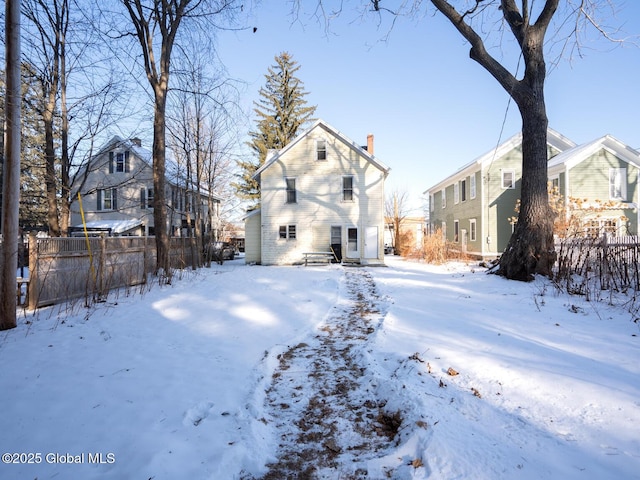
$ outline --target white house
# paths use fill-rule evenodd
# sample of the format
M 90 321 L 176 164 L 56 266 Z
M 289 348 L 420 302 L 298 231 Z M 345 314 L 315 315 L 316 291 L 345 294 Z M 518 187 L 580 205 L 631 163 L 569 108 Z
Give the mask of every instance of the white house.
M 322 120 L 317 121 L 280 151 L 270 151 L 264 164 L 254 174 L 261 187 L 261 208 L 245 216 L 245 259 L 247 263 L 276 264 L 294 264 L 302 262 L 305 253 L 334 251 L 338 260 L 368 264 L 382 264 L 384 259 L 384 183 L 390 169 L 373 155 L 373 135 L 369 135 L 365 147 L 359 145 Z
M 152 154 L 150 150 L 143 148 L 139 139 L 123 139 L 115 135 L 90 161 L 80 174 L 84 179 L 80 191 L 83 213 L 78 202 L 74 202 L 71 214 L 72 230 L 82 230 L 85 224 L 88 230 L 96 232 L 103 232 L 109 235 L 153 235 L 155 231 L 153 212 L 153 185 Z M 195 189 L 186 187 L 186 183 L 178 165 L 167 158 L 167 182 L 165 188 L 165 197 L 168 203 L 167 228 L 171 235 L 180 236 L 186 234 L 186 205 L 190 204 L 192 208 L 191 218 L 193 224 L 195 199 L 199 197 L 202 203 L 203 218 L 202 232 L 206 233 L 215 228 L 219 222 L 219 212 L 220 198 L 209 194 L 201 187 L 199 196 L 194 195 Z

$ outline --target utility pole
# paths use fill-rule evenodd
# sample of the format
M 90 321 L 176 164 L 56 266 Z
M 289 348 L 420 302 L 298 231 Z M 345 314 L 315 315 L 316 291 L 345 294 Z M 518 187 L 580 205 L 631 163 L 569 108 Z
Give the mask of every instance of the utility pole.
M 5 106 L 5 149 L 4 153 L 2 211 L 1 230 L 3 242 L 0 259 L 0 331 L 17 327 L 16 310 L 17 306 L 16 281 L 18 258 L 20 162 L 21 144 L 21 78 L 20 21 L 21 0 L 6 0 L 5 9 L 6 83 Z

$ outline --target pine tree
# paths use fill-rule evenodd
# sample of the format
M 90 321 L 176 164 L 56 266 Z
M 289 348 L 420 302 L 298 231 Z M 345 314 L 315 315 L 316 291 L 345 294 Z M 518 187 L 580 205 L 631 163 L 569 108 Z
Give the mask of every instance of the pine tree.
M 268 151 L 274 149 L 278 150 L 284 147 L 294 139 L 303 125 L 310 120 L 317 107 L 307 105 L 305 97 L 308 93 L 304 89 L 303 82 L 294 75 L 301 68 L 288 52 L 283 52 L 275 58 L 276 64 L 269 67 L 268 72 L 265 76 L 266 84 L 259 90 L 260 100 L 254 103 L 254 112 L 257 117 L 257 130 L 250 132 L 251 141 L 247 142 L 254 154 L 254 158 L 237 162 L 241 172 L 238 183 L 234 183 L 238 196 L 253 203 L 249 209 L 255 209 L 259 206 L 260 191 L 259 184 L 251 177 L 255 172 L 265 161 Z

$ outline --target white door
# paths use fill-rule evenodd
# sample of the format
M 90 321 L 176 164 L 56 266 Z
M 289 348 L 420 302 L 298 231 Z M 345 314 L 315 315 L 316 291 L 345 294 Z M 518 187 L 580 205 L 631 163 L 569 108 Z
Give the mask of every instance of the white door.
M 378 226 L 369 226 L 365 228 L 365 235 L 364 258 L 368 259 L 373 258 L 378 258 L 378 247 L 379 249 L 378 240 Z

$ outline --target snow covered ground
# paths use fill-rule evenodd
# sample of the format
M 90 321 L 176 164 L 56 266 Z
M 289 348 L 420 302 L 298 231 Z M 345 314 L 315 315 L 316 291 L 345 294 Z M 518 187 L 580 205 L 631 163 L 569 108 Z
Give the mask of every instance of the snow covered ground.
M 358 286 L 347 286 L 347 266 L 279 267 L 247 266 L 239 259 L 191 274 L 169 287 L 155 286 L 143 293 L 121 293 L 90 309 L 75 305 L 40 310 L 35 316 L 21 315 L 18 328 L 0 333 L 0 431 L 0 479 L 225 479 L 258 478 L 267 473 L 267 465 L 278 460 L 278 444 L 293 426 L 274 421 L 273 405 L 279 404 L 271 389 L 286 354 L 302 344 L 312 346 Z M 529 284 L 506 281 L 471 265 L 453 264 L 437 267 L 390 257 L 387 268 L 364 268 L 375 284 L 375 309 L 365 312 L 372 328 L 352 356 L 362 371 L 359 388 L 364 403 L 372 394 L 390 415 L 398 411 L 402 420 L 395 438 L 375 454 L 335 447 L 342 466 L 318 471 L 318 478 L 478 479 L 639 479 L 640 467 L 640 320 L 626 309 L 559 293 L 541 279 Z M 295 402 L 303 404 L 313 398 L 313 382 L 305 382 Z M 362 282 L 361 297 L 371 296 L 371 290 Z

